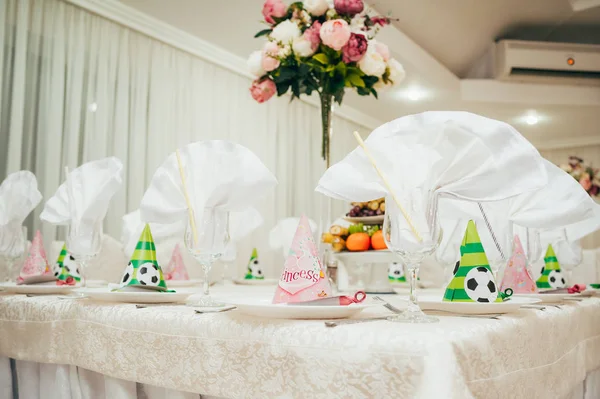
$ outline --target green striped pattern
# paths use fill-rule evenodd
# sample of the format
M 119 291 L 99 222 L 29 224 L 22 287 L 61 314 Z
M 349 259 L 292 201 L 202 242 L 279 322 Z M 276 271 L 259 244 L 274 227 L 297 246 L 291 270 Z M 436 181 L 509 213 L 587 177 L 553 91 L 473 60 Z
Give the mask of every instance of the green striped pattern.
M 258 259 L 258 255 L 256 247 L 255 249 L 254 247 L 247 267 L 247 272 L 244 278 L 248 280 L 256 279 L 259 280 L 263 280 L 265 276 L 255 276 L 252 274 L 252 270 L 251 266 L 254 261 Z
M 545 264 L 543 273 L 536 282 L 537 288 L 548 289 L 553 287 L 549 284 L 548 277 L 551 271 L 554 270 L 560 271 L 560 264 L 559 264 L 555 253 L 551 244 L 549 244 L 544 259 Z
M 156 248 L 149 225 L 146 224 L 141 234 L 135 249 L 130 260 L 134 270 L 132 278 L 127 285 L 130 286 L 147 287 L 149 286 L 141 284 L 137 277 L 139 267 L 143 264 L 147 263 L 151 263 L 157 267 L 159 274 L 159 282 L 158 286 L 152 286 L 153 289 L 166 290 L 167 286 L 161 269 L 156 258 Z
M 67 281 L 68 278 L 71 277 L 77 282 L 81 280 L 80 276 L 77 276 L 70 274 L 64 266 L 64 262 L 65 258 L 68 254 L 66 247 L 66 244 L 64 244 L 57 260 L 57 264 L 59 265 L 60 269 L 60 273 L 57 279 L 61 281 Z
M 492 273 L 489 264 L 488 260 L 483 247 L 474 222 L 470 219 L 460 248 L 461 256 L 460 263 L 456 273 L 450 282 L 444 294 L 443 301 L 471 302 L 475 301 L 470 298 L 465 290 L 465 278 L 472 269 L 479 267 L 484 267 Z M 495 302 L 500 302 L 503 300 L 498 296 Z

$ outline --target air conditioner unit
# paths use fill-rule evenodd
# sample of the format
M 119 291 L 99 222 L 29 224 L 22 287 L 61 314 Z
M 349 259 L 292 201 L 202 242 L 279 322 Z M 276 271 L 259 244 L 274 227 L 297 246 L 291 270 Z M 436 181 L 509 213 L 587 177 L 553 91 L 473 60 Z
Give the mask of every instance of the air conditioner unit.
M 503 80 L 540 81 L 547 83 L 574 84 L 600 84 L 600 45 L 561 43 L 511 40 L 501 40 L 495 43 L 494 60 L 494 78 Z

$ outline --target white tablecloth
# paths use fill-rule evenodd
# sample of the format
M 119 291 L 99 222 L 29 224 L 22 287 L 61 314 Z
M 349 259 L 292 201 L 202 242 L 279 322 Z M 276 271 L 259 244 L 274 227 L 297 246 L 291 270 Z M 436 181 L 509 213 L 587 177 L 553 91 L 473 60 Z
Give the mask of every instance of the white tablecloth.
M 172 307 L 138 309 L 134 306 L 92 302 L 88 300 L 62 300 L 55 297 L 0 296 L 0 355 L 26 361 L 77 366 L 106 376 L 168 389 L 224 397 L 307 397 L 494 398 L 600 398 L 598 373 L 591 373 L 600 368 L 600 298 L 591 298 L 542 311 L 529 309 L 497 320 L 442 317 L 441 323 L 429 325 L 408 325 L 381 321 L 327 329 L 321 321 L 271 320 L 247 317 L 236 312 L 197 315 L 189 307 Z M 258 296 L 260 290 L 237 286 L 235 292 Z M 361 318 L 387 312 L 384 308 L 365 311 Z M 391 301 L 401 304 L 398 297 L 388 297 Z

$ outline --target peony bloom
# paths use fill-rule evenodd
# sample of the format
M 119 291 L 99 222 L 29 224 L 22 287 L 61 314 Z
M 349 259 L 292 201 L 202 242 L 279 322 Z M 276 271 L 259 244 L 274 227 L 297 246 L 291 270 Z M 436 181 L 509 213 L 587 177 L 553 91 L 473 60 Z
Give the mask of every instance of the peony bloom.
M 339 14 L 354 15 L 362 12 L 364 8 L 363 0 L 334 0 L 334 5 L 335 9 Z
M 253 99 L 260 103 L 267 101 L 276 93 L 277 89 L 275 84 L 272 80 L 268 79 L 264 79 L 261 81 L 256 79 L 252 84 L 250 90 Z
M 383 27 L 389 24 L 389 19 L 384 17 L 371 17 L 370 19 L 374 26 L 375 25 L 379 25 L 382 27 Z
M 392 58 L 388 62 L 388 67 L 390 72 L 389 77 L 389 79 L 394 83 L 392 84 L 396 85 L 403 81 L 406 75 L 405 71 L 403 68 L 402 64 L 400 64 L 397 60 Z
M 321 24 L 319 21 L 315 21 L 311 27 L 306 30 L 305 31 L 303 35 L 306 40 L 310 41 L 313 51 L 316 51 L 318 47 L 321 42 L 320 34 Z
M 351 33 L 347 22 L 343 20 L 339 19 L 329 20 L 322 24 L 320 31 L 320 36 L 323 43 L 337 51 L 341 50 L 343 46 L 347 43 L 350 37 Z
M 368 46 L 368 42 L 365 36 L 361 34 L 351 33 L 350 39 L 349 39 L 347 44 L 342 48 L 343 62 L 347 63 L 354 62 L 358 62 L 364 55 L 367 51 Z
M 250 72 L 257 77 L 261 77 L 265 74 L 265 70 L 262 67 L 263 55 L 262 51 L 258 50 L 251 53 L 247 61 L 247 65 Z
M 284 44 L 288 44 L 301 35 L 301 32 L 297 24 L 290 20 L 286 20 L 278 24 L 273 30 L 270 35 L 271 38 L 275 40 Z
M 327 0 L 304 0 L 303 5 L 304 3 L 304 8 L 312 15 L 316 16 L 320 16 L 324 14 L 329 8 L 329 6 Z
M 372 51 L 368 51 L 358 63 L 358 67 L 367 75 L 373 76 L 380 77 L 385 73 L 386 68 L 386 64 L 382 57 L 379 53 Z
M 262 59 L 261 66 L 264 71 L 269 72 L 279 67 L 280 63 L 279 56 L 279 46 L 274 42 L 267 42 L 263 48 L 262 53 Z
M 589 174 L 588 173 L 584 173 L 579 180 L 580 185 L 584 188 L 586 192 L 590 190 L 592 186 L 591 178 Z
M 262 11 L 265 21 L 270 24 L 275 24 L 273 17 L 280 18 L 285 16 L 287 12 L 287 6 L 280 0 L 266 0 L 263 6 L 263 10 Z
M 292 46 L 292 48 L 295 54 L 301 57 L 308 57 L 314 54 L 316 49 L 313 49 L 312 43 L 306 39 L 305 35 L 298 38 L 294 39 Z
M 384 61 L 388 62 L 390 58 L 390 52 L 388 46 L 383 43 L 377 42 L 375 44 L 375 51 L 377 52 L 383 57 Z

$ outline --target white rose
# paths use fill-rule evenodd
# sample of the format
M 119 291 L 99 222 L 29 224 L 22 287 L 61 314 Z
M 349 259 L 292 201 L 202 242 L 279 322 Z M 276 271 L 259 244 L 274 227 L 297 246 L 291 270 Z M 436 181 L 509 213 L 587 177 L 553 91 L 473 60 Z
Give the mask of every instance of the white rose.
M 289 20 L 287 20 L 280 23 L 275 27 L 270 35 L 270 37 L 279 42 L 286 44 L 290 43 L 293 39 L 298 37 L 302 34 L 297 24 Z
M 328 4 L 327 0 L 304 0 L 304 8 L 311 14 L 315 16 L 320 16 L 324 14 L 329 8 L 329 4 Z
M 359 33 L 364 35 L 365 32 L 363 31 L 365 18 L 363 15 L 357 14 L 352 18 L 352 19 L 350 23 L 350 28 L 351 32 L 358 34 Z
M 399 63 L 396 59 L 392 58 L 388 61 L 388 65 L 390 72 L 389 79 L 392 80 L 394 85 L 398 85 L 399 83 L 403 81 L 406 75 L 405 71 L 403 68 L 402 64 Z
M 250 72 L 257 77 L 262 77 L 265 73 L 262 67 L 262 51 L 258 50 L 251 53 L 247 61 L 247 65 Z
M 280 58 L 285 58 L 291 54 L 292 49 L 290 45 L 288 44 L 287 44 L 280 48 L 280 49 L 278 54 Z M 296 40 L 295 38 L 294 40 Z
M 382 56 L 376 52 L 368 51 L 358 63 L 358 67 L 367 75 L 373 76 L 380 77 L 385 73 L 386 68 L 386 64 Z
M 303 36 L 294 39 L 292 46 L 294 53 L 301 57 L 308 57 L 314 54 L 315 50 L 312 49 L 312 43 Z

